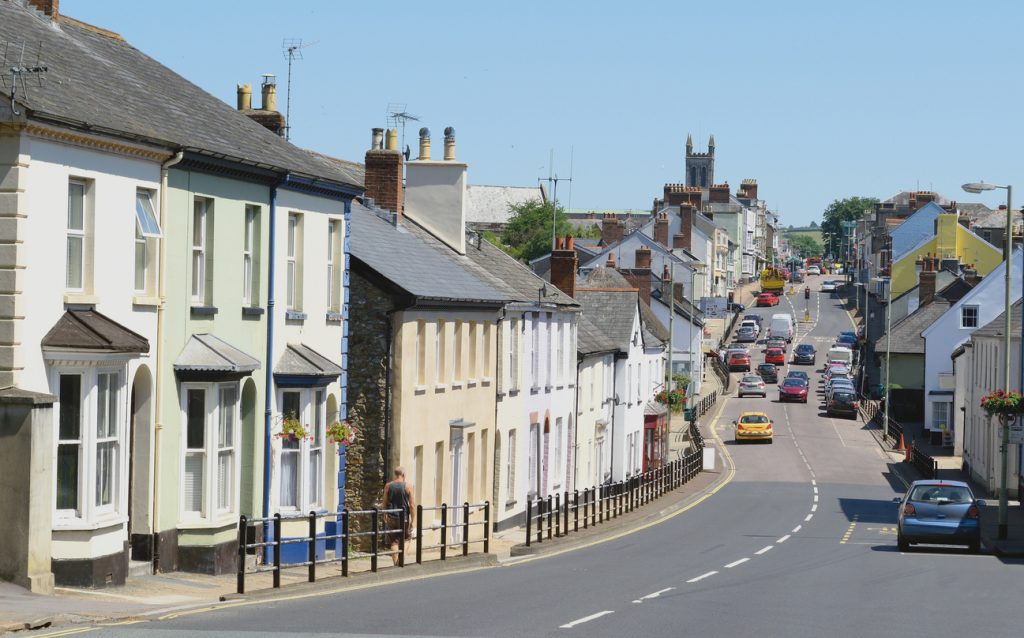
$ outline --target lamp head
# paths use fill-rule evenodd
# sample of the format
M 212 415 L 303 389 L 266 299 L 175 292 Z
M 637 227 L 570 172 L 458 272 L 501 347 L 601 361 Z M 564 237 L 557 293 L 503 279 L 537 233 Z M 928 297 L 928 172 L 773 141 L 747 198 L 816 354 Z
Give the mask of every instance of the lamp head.
M 995 190 L 999 186 L 983 182 L 977 182 L 973 183 L 967 183 L 962 185 L 963 190 L 969 193 L 976 194 L 987 191 Z

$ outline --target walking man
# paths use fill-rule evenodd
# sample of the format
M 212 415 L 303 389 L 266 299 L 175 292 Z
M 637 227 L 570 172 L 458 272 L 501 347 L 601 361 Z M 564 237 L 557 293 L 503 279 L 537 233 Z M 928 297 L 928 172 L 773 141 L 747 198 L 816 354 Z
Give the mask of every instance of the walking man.
M 398 564 L 399 557 L 397 552 L 402 536 L 406 540 L 410 540 L 415 506 L 414 498 L 411 488 L 406 481 L 404 468 L 398 466 L 394 471 L 394 479 L 385 485 L 384 494 L 384 510 L 401 510 L 404 514 L 405 526 L 402 530 L 402 515 L 398 512 L 389 512 L 385 517 L 386 530 L 397 530 L 386 533 L 386 544 L 393 552 L 392 557 L 394 564 Z

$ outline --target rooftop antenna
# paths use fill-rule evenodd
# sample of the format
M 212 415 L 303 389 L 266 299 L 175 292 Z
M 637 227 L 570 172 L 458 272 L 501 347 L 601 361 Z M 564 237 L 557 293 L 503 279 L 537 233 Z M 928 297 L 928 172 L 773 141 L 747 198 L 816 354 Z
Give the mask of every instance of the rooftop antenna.
M 0 45 L 3 52 L 2 64 L 0 64 L 0 71 L 6 71 L 9 75 L 5 73 L 0 76 L 0 85 L 9 92 L 12 114 L 19 117 L 22 113 L 17 109 L 16 102 L 19 96 L 19 90 L 27 98 L 27 87 L 34 84 L 38 88 L 42 86 L 44 79 L 44 74 L 48 72 L 48 67 L 41 63 L 42 51 L 42 43 L 40 42 L 36 51 L 35 64 L 26 66 L 25 57 L 26 43 L 17 44 L 4 40 Z
M 282 41 L 282 46 L 283 52 L 288 61 L 288 69 L 286 107 L 285 136 L 288 141 L 290 138 L 291 123 L 290 112 L 290 104 L 292 77 L 292 67 L 293 61 L 303 59 L 302 50 L 309 47 L 314 46 L 317 42 L 304 43 L 302 39 L 296 38 L 287 38 Z
M 407 149 L 405 142 L 405 133 L 406 123 L 409 121 L 420 122 L 420 117 L 411 113 L 406 110 L 407 106 L 405 103 L 389 103 L 387 107 L 387 118 L 388 128 L 401 128 L 401 146 Z M 406 158 L 408 161 L 408 153 Z

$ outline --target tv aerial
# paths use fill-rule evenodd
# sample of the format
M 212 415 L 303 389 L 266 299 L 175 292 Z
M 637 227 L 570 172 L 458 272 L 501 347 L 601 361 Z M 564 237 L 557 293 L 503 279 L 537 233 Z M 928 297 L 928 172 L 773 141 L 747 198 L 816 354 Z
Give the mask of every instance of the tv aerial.
M 27 43 L 19 44 L 7 41 L 0 41 L 0 49 L 2 49 L 2 63 L 0 63 L 0 85 L 9 92 L 12 114 L 19 117 L 22 113 L 17 109 L 16 102 L 19 97 L 19 93 L 27 98 L 29 86 L 42 87 L 45 75 L 48 71 L 48 67 L 42 63 L 42 42 L 38 43 L 36 50 L 34 63 L 25 63 Z
M 420 117 L 406 111 L 407 105 L 403 103 L 389 103 L 387 107 L 387 118 L 388 128 L 401 128 L 401 144 L 405 149 L 405 156 L 408 161 L 410 152 L 405 142 L 405 129 L 407 121 L 412 121 L 416 122 L 420 121 Z
M 294 61 L 303 59 L 303 49 L 314 46 L 317 42 L 304 43 L 301 38 L 287 38 L 282 41 L 282 47 L 283 53 L 288 61 L 288 66 L 285 125 L 285 134 L 286 140 L 290 138 L 291 123 L 290 112 L 290 99 L 292 79 L 292 66 Z

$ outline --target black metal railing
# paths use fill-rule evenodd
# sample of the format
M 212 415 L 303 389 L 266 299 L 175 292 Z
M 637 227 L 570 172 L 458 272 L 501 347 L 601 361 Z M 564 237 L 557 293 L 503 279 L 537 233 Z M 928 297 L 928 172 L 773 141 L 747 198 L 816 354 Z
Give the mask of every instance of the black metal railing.
M 923 452 L 912 442 L 910 446 L 910 450 L 909 459 L 911 463 L 922 475 L 926 479 L 935 479 L 938 475 L 937 463 L 934 458 Z
M 712 393 L 701 398 L 694 403 L 693 407 L 694 413 L 694 417 L 698 418 L 704 415 L 709 411 L 710 411 L 717 401 L 717 391 L 713 391 Z
M 701 472 L 703 460 L 703 439 L 698 431 L 695 439 L 692 433 L 697 428 L 691 425 L 691 439 L 695 446 L 681 458 L 660 467 L 624 480 L 587 489 L 550 495 L 545 498 L 527 499 L 526 508 L 526 546 L 566 536 L 570 533 L 596 526 L 635 510 L 687 483 Z
M 730 388 L 731 380 L 731 375 L 728 369 L 718 356 L 710 357 L 712 364 L 712 369 L 718 378 L 722 386 L 723 391 L 728 392 Z
M 368 510 L 344 510 L 340 512 L 311 512 L 307 515 L 293 514 L 261 518 L 240 517 L 238 526 L 237 593 L 246 593 L 246 575 L 271 572 L 273 589 L 281 587 L 281 574 L 284 569 L 305 567 L 308 572 L 308 582 L 315 582 L 323 566 L 340 563 L 340 576 L 348 576 L 353 560 L 368 559 L 371 573 L 378 571 L 378 559 L 391 556 L 399 568 L 406 564 L 406 540 L 408 523 L 404 510 L 375 508 Z M 422 563 L 424 550 L 440 549 L 440 560 L 446 560 L 449 548 L 457 548 L 463 556 L 468 555 L 471 544 L 481 543 L 483 553 L 489 553 L 491 513 L 489 502 L 449 507 L 446 503 L 436 507 L 416 506 L 416 534 L 409 540 L 415 543 L 415 563 Z M 423 512 L 440 512 L 440 524 L 423 525 Z M 425 545 L 425 533 L 439 531 L 440 543 Z M 306 547 L 301 560 L 294 560 L 296 553 L 288 548 L 294 545 Z M 482 527 L 482 534 L 477 538 L 471 538 L 471 528 Z M 250 567 L 247 560 L 250 555 L 256 555 L 255 565 Z M 288 561 L 282 561 L 284 552 L 292 552 Z M 318 532 L 321 519 L 325 523 L 323 532 Z M 307 522 L 302 534 L 296 528 Z M 328 522 L 333 526 L 333 533 L 328 533 Z M 397 541 L 397 549 L 391 549 L 393 541 Z M 482 512 L 482 516 L 473 517 L 478 512 Z

